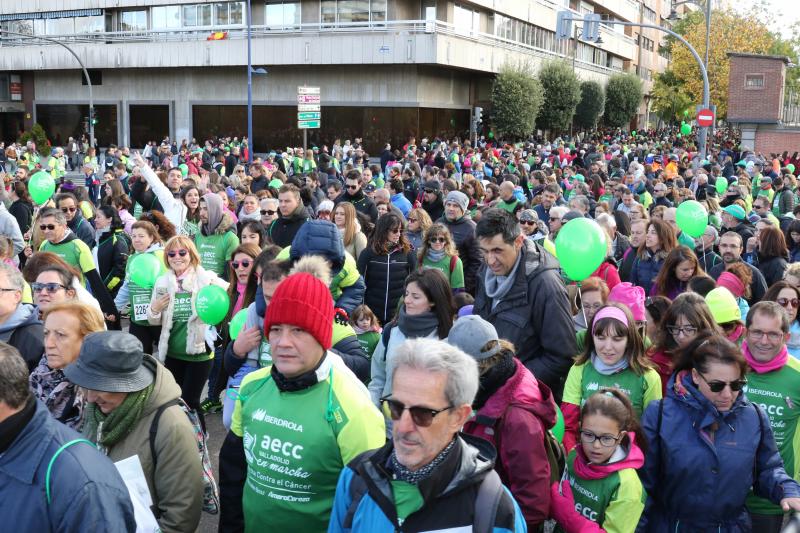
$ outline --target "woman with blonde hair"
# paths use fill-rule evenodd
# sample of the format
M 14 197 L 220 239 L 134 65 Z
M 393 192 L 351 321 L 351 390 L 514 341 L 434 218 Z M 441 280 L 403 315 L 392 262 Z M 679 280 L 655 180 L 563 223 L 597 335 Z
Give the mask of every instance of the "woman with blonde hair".
M 105 323 L 99 311 L 90 305 L 74 300 L 70 300 L 51 305 L 44 313 L 44 352 L 38 365 L 29 376 L 29 385 L 35 397 L 43 403 L 54 418 L 79 432 L 83 424 L 83 412 L 86 401 L 83 391 L 64 377 L 63 369 L 77 360 L 84 339 L 88 334 L 105 330 Z
M 405 233 L 409 242 L 415 250 L 419 250 L 422 246 L 424 235 L 433 223 L 428 212 L 421 208 L 415 208 L 410 211 L 407 217 L 407 224 Z
M 160 325 L 162 329 L 158 344 L 158 357 L 172 373 L 181 389 L 181 396 L 189 407 L 197 411 L 202 421 L 202 414 L 198 410 L 200 403 L 200 396 L 212 366 L 213 353 L 206 344 L 206 333 L 208 326 L 198 315 L 196 307 L 197 293 L 207 285 L 217 285 L 227 290 L 229 284 L 201 266 L 199 254 L 191 238 L 181 235 L 169 239 L 164 250 L 164 260 L 167 271 L 156 280 L 147 314 L 148 322 L 154 326 Z
M 349 253 L 354 259 L 358 258 L 360 254 L 367 246 L 367 237 L 362 231 L 357 216 L 356 210 L 352 203 L 348 202 L 341 202 L 334 208 L 333 217 L 333 221 L 341 234 L 345 251 Z
M 446 277 L 454 294 L 465 290 L 462 260 L 458 256 L 455 244 L 447 227 L 439 223 L 435 223 L 425 233 L 422 246 L 418 253 L 419 269 L 432 268 L 440 270 Z

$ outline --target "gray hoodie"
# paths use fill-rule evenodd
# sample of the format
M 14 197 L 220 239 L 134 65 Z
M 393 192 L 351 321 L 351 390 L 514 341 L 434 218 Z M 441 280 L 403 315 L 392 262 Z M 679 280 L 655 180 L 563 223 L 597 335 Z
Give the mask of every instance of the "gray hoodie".
M 0 341 L 8 343 L 17 348 L 29 366 L 29 370 L 35 368 L 43 353 L 43 327 L 38 317 L 38 309 L 31 304 L 21 303 L 10 317 L 0 325 Z

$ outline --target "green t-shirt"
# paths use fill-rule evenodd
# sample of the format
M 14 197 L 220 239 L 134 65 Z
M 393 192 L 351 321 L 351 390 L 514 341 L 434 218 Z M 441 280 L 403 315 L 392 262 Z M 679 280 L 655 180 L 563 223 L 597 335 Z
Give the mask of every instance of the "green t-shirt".
M 644 508 L 645 494 L 635 469 L 628 468 L 615 471 L 603 478 L 595 479 L 583 479 L 576 474 L 574 466 L 577 451 L 573 449 L 569 454 L 567 460 L 567 473 L 575 504 L 575 511 L 585 518 L 599 524 L 605 531 L 619 533 L 634 533 Z M 556 531 L 563 531 L 559 527 Z
M 773 431 L 775 443 L 783 460 L 785 469 L 789 476 L 796 480 L 800 479 L 800 432 L 797 425 L 800 420 L 800 361 L 790 355 L 786 364 L 781 369 L 761 374 L 750 372 L 747 376 L 748 382 L 744 390 L 748 398 L 759 405 L 768 417 Z M 762 498 L 756 496 L 751 493 L 746 502 L 748 509 L 759 514 L 782 514 L 781 508 Z
M 651 401 L 662 398 L 661 378 L 655 369 L 647 369 L 641 377 L 629 368 L 611 375 L 606 375 L 599 373 L 589 361 L 580 365 L 573 365 L 568 374 L 563 395 L 563 402 L 581 406 L 592 394 L 605 387 L 618 388 L 628 396 L 638 417 L 640 417 L 645 408 Z
M 172 326 L 169 335 L 167 357 L 192 362 L 209 360 L 213 358 L 213 352 L 197 354 L 187 354 L 187 334 L 188 322 L 192 314 L 192 292 L 180 292 L 175 294 L 173 301 L 173 305 Z
M 451 257 L 446 255 L 437 262 L 433 262 L 426 256 L 423 260 L 422 264 L 423 268 L 434 268 L 441 271 L 449 281 L 452 289 L 463 289 L 465 286 L 464 280 L 463 263 L 459 257 L 455 257 L 455 261 L 451 263 Z M 453 267 L 451 271 L 451 264 Z
M 218 276 L 223 277 L 226 263 L 231 257 L 234 251 L 239 245 L 239 240 L 235 233 L 228 231 L 222 234 L 215 234 L 208 236 L 203 235 L 199 230 L 194 237 L 196 247 L 200 256 L 201 266 L 207 270 L 214 272 Z
M 292 392 L 280 392 L 270 374 L 270 367 L 249 373 L 243 380 L 232 418 L 231 431 L 242 438 L 247 468 L 247 474 L 242 501 L 246 533 L 287 531 L 316 533 L 326 531 L 339 475 L 343 467 L 359 454 L 382 446 L 385 441 L 385 429 L 382 416 L 352 376 L 338 370 L 328 356 L 322 363 L 317 372 L 319 383 L 308 388 Z
M 52 244 L 49 240 L 44 240 L 39 247 L 39 251 L 55 253 L 67 263 L 76 268 L 83 274 L 95 270 L 95 266 L 93 257 L 88 245 L 78 238 L 75 238 L 71 240 L 57 244 Z
M 360 344 L 362 348 L 369 358 L 371 358 L 377 344 L 381 338 L 381 334 L 377 332 L 373 331 L 368 331 L 357 335 Z
M 519 205 L 519 201 L 515 198 L 509 203 L 502 199 L 497 203 L 495 207 L 500 208 L 512 214 L 513 214 Z

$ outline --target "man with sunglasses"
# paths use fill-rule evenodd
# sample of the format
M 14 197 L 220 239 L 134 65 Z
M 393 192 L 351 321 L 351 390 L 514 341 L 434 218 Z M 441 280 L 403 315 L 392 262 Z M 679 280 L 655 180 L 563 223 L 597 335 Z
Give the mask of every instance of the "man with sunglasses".
M 43 352 L 43 326 L 38 317 L 38 311 L 33 305 L 22 302 L 22 293 L 24 286 L 24 280 L 20 272 L 14 267 L 5 263 L 0 263 L 0 341 L 7 343 L 16 348 L 25 360 L 30 370 L 36 367 Z
M 379 449 L 361 454 L 340 473 L 328 532 L 379 533 L 404 530 L 409 531 L 499 531 L 519 532 L 525 530 L 525 524 L 518 506 L 510 494 L 504 489 L 494 468 L 495 451 L 486 440 L 459 432 L 472 414 L 472 403 L 479 387 L 477 362 L 459 349 L 439 340 L 423 338 L 406 341 L 398 347 L 393 361 L 392 394 L 382 399 L 383 414 L 393 421 L 391 440 Z
M 778 450 L 783 460 L 786 472 L 795 479 L 800 479 L 800 444 L 797 439 L 800 419 L 800 361 L 788 354 L 786 343 L 789 337 L 789 319 L 783 308 L 777 302 L 761 301 L 751 307 L 746 320 L 746 339 L 742 345 L 742 351 L 751 370 L 745 390 L 748 398 L 761 406 L 768 416 Z M 782 509 L 768 501 L 751 494 L 747 502 L 753 524 L 753 531 L 780 532 L 784 516 Z
M 76 197 L 71 193 L 61 193 L 56 196 L 55 200 L 57 207 L 61 210 L 65 217 L 69 229 L 81 240 L 86 243 L 90 250 L 96 245 L 94 229 L 88 221 L 84 219 Z
M 345 180 L 344 189 L 340 196 L 336 197 L 335 204 L 337 205 L 344 201 L 349 202 L 360 212 L 370 217 L 373 223 L 377 221 L 378 213 L 375 203 L 367 197 L 362 190 L 361 173 L 354 169 L 347 173 Z
M 265 228 L 269 228 L 273 221 L 277 219 L 279 215 L 278 206 L 278 200 L 273 198 L 264 198 L 260 200 L 260 205 L 261 223 Z
M 263 531 L 319 532 L 326 530 L 333 502 L 337 479 L 343 467 L 363 452 L 380 447 L 385 441 L 385 426 L 381 415 L 372 403 L 368 392 L 337 355 L 330 351 L 333 337 L 334 306 L 328 287 L 310 273 L 298 273 L 289 276 L 278 284 L 266 309 L 264 331 L 268 335 L 272 364 L 246 374 L 238 391 L 229 433 L 220 451 L 220 471 L 222 506 L 220 531 L 244 529 L 248 533 Z

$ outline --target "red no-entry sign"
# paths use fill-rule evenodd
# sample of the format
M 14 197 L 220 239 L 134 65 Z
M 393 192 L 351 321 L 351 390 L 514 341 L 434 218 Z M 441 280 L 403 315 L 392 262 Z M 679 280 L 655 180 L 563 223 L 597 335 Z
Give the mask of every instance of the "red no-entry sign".
M 699 111 L 696 118 L 698 126 L 704 127 L 708 127 L 713 125 L 714 121 L 714 112 L 710 109 L 706 108 Z

